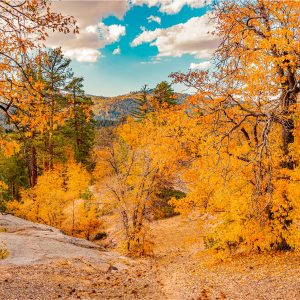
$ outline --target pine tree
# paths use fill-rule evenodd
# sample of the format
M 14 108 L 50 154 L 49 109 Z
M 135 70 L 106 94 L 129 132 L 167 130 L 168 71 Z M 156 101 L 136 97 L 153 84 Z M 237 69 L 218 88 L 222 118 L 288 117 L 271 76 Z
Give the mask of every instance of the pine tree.
M 165 105 L 168 106 L 176 105 L 177 103 L 174 91 L 169 83 L 165 81 L 163 81 L 157 85 L 153 92 L 153 98 L 156 103 L 158 103 L 158 105 L 163 106 Z
M 150 105 L 149 98 L 150 91 L 147 86 L 148 85 L 144 85 L 141 90 L 140 89 L 139 95 L 137 98 L 133 99 L 134 105 L 135 103 L 135 107 L 131 112 L 131 116 L 138 120 L 140 120 L 144 118 L 147 114 L 153 110 Z
M 68 94 L 67 98 L 72 108 L 72 117 L 67 121 L 63 131 L 71 140 L 73 147 L 75 155 L 76 160 L 85 164 L 91 164 L 90 159 L 90 151 L 93 145 L 94 140 L 95 136 L 95 122 L 93 118 L 94 117 L 92 109 L 93 103 L 90 97 L 87 97 L 83 89 L 83 82 L 84 80 L 81 76 L 80 78 L 74 77 L 70 83 L 66 87 L 66 91 Z

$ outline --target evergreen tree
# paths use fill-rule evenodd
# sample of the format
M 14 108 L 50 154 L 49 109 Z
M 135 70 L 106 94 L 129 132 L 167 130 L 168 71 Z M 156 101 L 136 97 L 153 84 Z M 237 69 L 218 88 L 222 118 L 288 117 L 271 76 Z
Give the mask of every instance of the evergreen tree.
M 86 96 L 83 89 L 83 83 L 84 79 L 81 77 L 74 77 L 70 83 L 66 87 L 67 97 L 72 107 L 72 117 L 66 122 L 66 126 L 64 126 L 64 131 L 71 140 L 77 162 L 81 162 L 85 164 L 90 165 L 90 151 L 93 145 L 94 140 L 95 136 L 95 126 L 94 115 L 92 110 L 93 102 L 91 98 Z
M 147 86 L 148 85 L 144 85 L 141 90 L 140 89 L 139 95 L 137 98 L 133 99 L 133 101 L 135 105 L 134 109 L 131 112 L 131 117 L 132 115 L 135 119 L 139 120 L 143 119 L 146 115 L 148 113 L 152 111 L 152 109 L 149 102 L 149 97 L 150 91 Z
M 174 91 L 169 83 L 165 81 L 163 81 L 157 85 L 153 92 L 153 99 L 160 105 L 165 105 L 169 106 L 176 105 L 177 103 Z
M 64 57 L 64 56 L 60 48 L 55 49 L 51 49 L 45 54 L 41 63 L 41 73 L 43 80 L 45 84 L 45 100 L 49 107 L 48 120 L 49 120 L 48 129 L 45 138 L 45 149 L 48 154 L 48 159 L 45 160 L 45 169 L 52 169 L 53 167 L 55 152 L 55 139 L 54 132 L 57 125 L 55 120 L 57 115 L 61 113 L 63 109 L 66 105 L 66 101 L 65 96 L 63 93 L 67 85 L 67 81 L 71 79 L 74 76 L 70 67 L 71 59 Z

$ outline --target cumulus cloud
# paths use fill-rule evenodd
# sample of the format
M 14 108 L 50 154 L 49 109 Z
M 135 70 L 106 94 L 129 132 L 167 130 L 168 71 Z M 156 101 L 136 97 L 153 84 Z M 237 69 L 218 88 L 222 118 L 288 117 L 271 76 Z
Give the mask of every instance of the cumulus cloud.
M 46 45 L 53 48 L 60 46 L 66 55 L 81 62 L 95 62 L 101 55 L 101 49 L 106 45 L 118 41 L 121 36 L 125 35 L 126 30 L 124 26 L 116 25 L 106 26 L 100 21 L 105 17 L 113 15 L 120 19 L 124 16 L 127 10 L 133 5 L 141 5 L 145 4 L 151 7 L 158 6 L 161 12 L 169 14 L 174 14 L 180 11 L 184 5 L 188 5 L 193 8 L 202 7 L 205 5 L 205 0 L 118 0 L 114 1 L 108 0 L 72 0 L 68 1 L 52 1 L 52 5 L 53 11 L 61 12 L 65 15 L 73 16 L 77 19 L 81 34 L 77 35 L 70 34 L 66 35 L 59 33 L 51 33 Z M 150 31 L 145 30 L 132 44 L 134 47 L 142 43 L 150 43 L 158 48 L 161 56 L 166 56 L 171 55 L 180 56 L 185 53 L 192 53 L 201 58 L 213 44 L 213 39 L 209 39 L 204 37 L 206 29 L 204 29 L 200 21 L 195 20 L 184 24 L 179 24 L 166 29 Z M 150 16 L 147 22 L 156 22 L 160 25 L 161 19 L 156 16 Z M 199 53 L 199 44 L 202 39 L 203 54 Z M 176 29 L 181 34 L 181 38 L 176 37 Z M 193 22 L 199 27 L 192 28 Z M 200 38 L 195 37 L 200 32 Z M 197 25 L 198 21 L 202 28 Z M 183 36 L 187 33 L 187 37 Z M 210 0 L 206 3 L 212 2 Z
M 205 62 L 197 63 L 192 63 L 191 62 L 190 67 L 189 69 L 194 70 L 205 70 L 209 69 L 210 65 L 211 65 L 210 61 L 203 61 Z
M 122 35 L 123 37 L 126 33 L 126 29 L 125 26 L 119 25 L 115 25 L 115 24 L 108 26 L 107 26 L 102 22 L 98 24 L 98 28 L 100 32 L 100 39 L 104 41 L 108 44 L 111 43 L 113 43 L 119 40 Z
M 117 48 L 113 50 L 112 54 L 114 55 L 118 55 L 121 54 L 121 50 L 120 47 L 117 47 Z
M 203 59 L 211 57 L 219 42 L 218 38 L 210 33 L 214 30 L 214 25 L 210 22 L 209 15 L 207 14 L 203 16 L 191 18 L 190 20 L 185 23 L 178 24 L 164 29 L 157 29 L 153 31 L 144 31 L 133 40 L 131 44 L 132 48 L 138 46 L 144 43 L 150 43 L 151 46 L 156 46 L 159 52 L 158 57 L 171 56 L 180 57 L 185 54 L 191 54 L 198 58 Z
M 65 55 L 66 56 L 72 59 L 76 59 L 79 62 L 93 62 L 97 61 L 98 58 L 101 57 L 101 52 L 95 49 L 81 48 L 77 48 L 79 49 L 65 49 L 64 53 Z
M 158 6 L 160 11 L 167 14 L 175 14 L 181 11 L 182 8 L 186 5 L 190 6 L 192 8 L 199 8 L 204 6 L 207 4 L 211 3 L 211 0 L 134 0 L 128 1 L 134 5 L 141 5 L 145 4 L 149 6 L 149 7 Z
M 161 24 L 161 18 L 160 17 L 151 15 L 150 17 L 149 15 L 148 19 L 147 17 L 148 23 L 155 22 L 159 24 Z
M 54 1 L 52 4 L 53 11 L 61 12 L 65 15 L 74 16 L 78 23 L 80 30 L 80 34 L 76 35 L 72 34 L 65 35 L 60 33 L 51 33 L 46 44 L 50 47 L 61 47 L 66 56 L 81 62 L 95 62 L 101 55 L 101 51 L 99 50 L 107 45 L 118 41 L 121 36 L 125 34 L 126 30 L 124 26 L 116 25 L 107 26 L 100 22 L 105 16 L 113 15 L 120 19 L 124 16 L 128 8 L 128 4 L 127 0 L 113 1 L 91 1 Z

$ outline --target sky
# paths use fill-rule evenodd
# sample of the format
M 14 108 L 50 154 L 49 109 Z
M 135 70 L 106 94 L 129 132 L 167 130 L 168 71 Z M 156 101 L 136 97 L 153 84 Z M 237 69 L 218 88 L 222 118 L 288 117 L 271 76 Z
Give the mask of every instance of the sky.
M 81 32 L 77 35 L 51 34 L 47 42 L 48 47 L 62 47 L 64 54 L 72 59 L 72 66 L 75 76 L 82 76 L 85 80 L 85 92 L 92 95 L 115 96 L 139 90 L 146 84 L 152 89 L 158 83 L 164 80 L 171 81 L 168 77 L 170 73 L 178 71 L 187 71 L 191 69 L 206 69 L 210 67 L 210 60 L 213 52 L 217 46 L 218 41 L 216 36 L 212 35 L 214 27 L 209 17 L 210 12 L 209 1 L 201 0 L 103 0 L 95 1 L 75 0 L 53 1 L 53 10 L 76 18 Z M 176 91 L 185 92 L 183 86 L 174 86 Z

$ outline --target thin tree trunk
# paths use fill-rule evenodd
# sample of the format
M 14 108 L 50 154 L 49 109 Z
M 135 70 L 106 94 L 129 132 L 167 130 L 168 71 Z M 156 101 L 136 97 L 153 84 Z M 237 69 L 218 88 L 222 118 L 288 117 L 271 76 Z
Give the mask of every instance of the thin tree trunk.
M 35 147 L 33 146 L 32 145 L 31 154 L 31 181 L 32 187 L 36 185 L 37 183 L 37 176 L 38 178 L 37 169 L 37 152 Z

